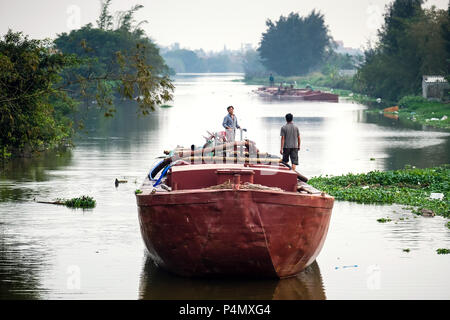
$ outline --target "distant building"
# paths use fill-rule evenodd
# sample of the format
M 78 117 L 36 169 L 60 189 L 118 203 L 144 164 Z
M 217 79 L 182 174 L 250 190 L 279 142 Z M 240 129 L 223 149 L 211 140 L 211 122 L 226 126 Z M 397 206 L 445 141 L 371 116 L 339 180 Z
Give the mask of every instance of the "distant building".
M 450 90 L 450 84 L 446 80 L 444 76 L 428 75 L 424 75 L 422 81 L 422 87 L 423 97 L 427 99 L 434 100 L 443 100 L 444 96 L 448 96 L 448 90 Z
M 253 45 L 250 43 L 241 43 L 241 52 L 246 52 L 251 50 L 255 50 L 253 48 Z
M 180 50 L 180 44 L 177 42 L 173 43 L 170 47 L 170 50 L 176 51 L 174 50 Z
M 335 50 L 337 53 L 344 54 L 348 54 L 352 56 L 359 56 L 363 55 L 363 52 L 359 49 L 349 47 L 345 47 L 343 41 L 338 40 L 336 41 L 335 42 L 336 46 Z
M 347 77 L 354 77 L 352 76 L 356 75 L 357 71 L 356 69 L 342 69 L 340 70 L 339 71 L 339 75 L 342 77 L 346 76 Z
M 61 52 L 59 49 L 55 48 L 49 48 L 48 51 L 51 55 L 58 54 L 62 53 Z

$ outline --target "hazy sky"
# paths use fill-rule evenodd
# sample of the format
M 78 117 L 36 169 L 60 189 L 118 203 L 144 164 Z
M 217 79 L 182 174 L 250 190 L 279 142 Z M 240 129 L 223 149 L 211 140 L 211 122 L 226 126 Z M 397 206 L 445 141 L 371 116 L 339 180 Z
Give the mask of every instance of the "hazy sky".
M 345 46 L 359 48 L 375 37 L 377 28 L 381 25 L 385 6 L 390 0 L 236 0 L 114 0 L 112 7 L 113 11 L 129 9 L 133 4 L 141 4 L 145 6 L 137 15 L 137 20 L 149 20 L 144 28 L 149 36 L 159 44 L 166 46 L 176 42 L 189 49 L 222 50 L 225 44 L 228 49 L 239 49 L 242 44 L 248 43 L 257 46 L 266 27 L 265 23 L 266 19 L 277 20 L 280 15 L 286 15 L 293 11 L 303 15 L 307 14 L 314 8 L 320 10 L 325 16 L 325 20 L 334 39 L 344 41 Z M 15 31 L 22 31 L 34 38 L 54 38 L 58 33 L 65 32 L 91 22 L 95 24 L 100 8 L 100 0 L 0 0 L 0 35 L 5 34 L 9 27 Z M 449 0 L 428 0 L 425 6 L 435 5 L 439 8 L 447 8 Z

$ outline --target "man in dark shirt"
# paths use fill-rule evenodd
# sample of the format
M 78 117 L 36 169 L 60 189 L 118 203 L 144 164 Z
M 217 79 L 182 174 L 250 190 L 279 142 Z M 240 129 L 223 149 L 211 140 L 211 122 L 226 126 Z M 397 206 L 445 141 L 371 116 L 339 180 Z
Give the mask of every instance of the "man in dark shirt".
M 300 149 L 300 145 L 301 143 L 299 131 L 298 127 L 293 124 L 293 115 L 289 113 L 285 116 L 287 123 L 281 129 L 280 135 L 281 137 L 281 147 L 280 152 L 283 156 L 282 162 L 289 163 L 289 157 L 292 163 L 292 168 L 294 171 L 298 162 L 298 153 Z

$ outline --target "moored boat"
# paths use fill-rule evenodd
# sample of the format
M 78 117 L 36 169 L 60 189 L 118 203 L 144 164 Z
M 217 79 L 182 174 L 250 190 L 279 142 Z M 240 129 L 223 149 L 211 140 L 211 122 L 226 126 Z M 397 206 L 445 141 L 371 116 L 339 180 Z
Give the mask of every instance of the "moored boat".
M 288 87 L 261 87 L 254 91 L 259 96 L 267 98 L 288 99 L 311 101 L 335 102 L 339 102 L 339 96 L 336 94 L 325 92 L 318 90 L 313 90 L 309 88 L 301 89 L 294 88 Z
M 159 266 L 179 275 L 190 276 L 240 275 L 283 278 L 293 276 L 314 262 L 324 243 L 328 228 L 334 199 L 308 185 L 305 178 L 268 154 L 261 154 L 253 142 L 247 140 L 189 150 L 177 149 L 153 168 L 136 195 L 142 236 L 152 260 Z

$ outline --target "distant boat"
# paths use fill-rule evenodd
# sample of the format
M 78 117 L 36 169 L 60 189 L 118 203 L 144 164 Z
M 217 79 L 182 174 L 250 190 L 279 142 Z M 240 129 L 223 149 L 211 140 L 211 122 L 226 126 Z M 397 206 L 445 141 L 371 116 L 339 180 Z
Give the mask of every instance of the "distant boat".
M 305 182 L 306 178 L 284 165 L 279 159 L 267 154 L 261 154 L 253 142 L 247 140 L 214 145 L 197 149 L 186 149 L 178 148 L 153 168 L 136 195 L 141 233 L 151 258 L 156 265 L 182 276 L 205 276 L 232 275 L 283 278 L 294 276 L 314 262 L 324 244 L 330 220 L 334 198 L 313 188 Z
M 253 91 L 261 97 L 283 99 L 291 99 L 309 101 L 339 102 L 339 96 L 336 94 L 325 92 L 318 90 L 313 90 L 309 88 L 298 89 L 291 87 L 261 87 Z

